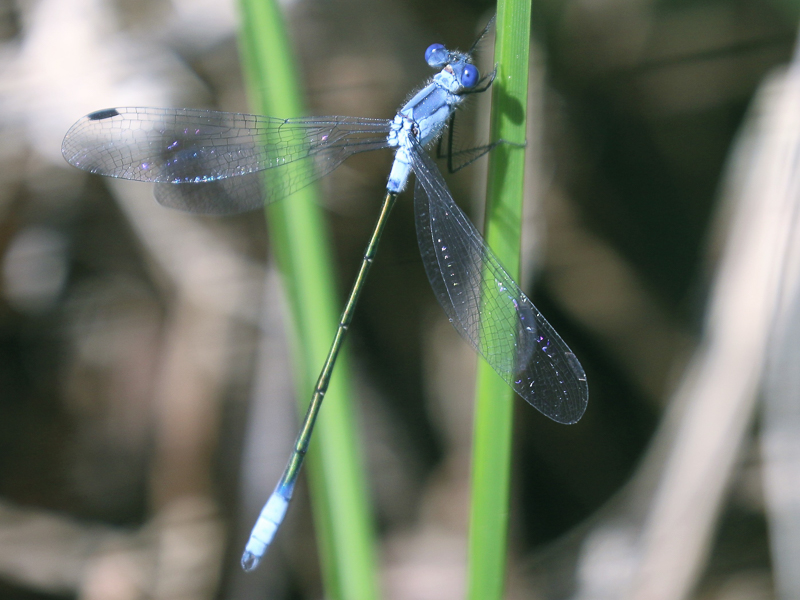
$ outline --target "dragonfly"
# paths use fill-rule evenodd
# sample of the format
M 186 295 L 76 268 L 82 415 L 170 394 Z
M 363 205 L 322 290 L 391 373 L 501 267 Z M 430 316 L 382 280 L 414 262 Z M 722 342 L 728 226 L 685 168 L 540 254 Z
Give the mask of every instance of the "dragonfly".
M 254 570 L 274 538 L 288 508 L 330 378 L 392 207 L 414 173 L 414 214 L 422 263 L 435 295 L 454 327 L 519 395 L 550 419 L 567 425 L 579 421 L 588 403 L 587 375 L 575 355 L 503 267 L 481 235 L 454 200 L 436 164 L 423 148 L 438 142 L 440 156 L 445 130 L 449 130 L 447 156 L 449 171 L 459 170 L 504 141 L 453 153 L 453 126 L 456 110 L 470 94 L 485 92 L 493 83 L 497 69 L 482 78 L 471 57 L 492 24 L 491 20 L 467 53 L 448 49 L 442 44 L 431 44 L 424 53 L 427 64 L 438 71 L 402 106 L 392 120 L 337 116 L 282 119 L 273 117 L 182 108 L 111 108 L 90 113 L 71 126 L 62 144 L 62 154 L 72 166 L 104 176 L 154 183 L 154 197 L 163 206 L 199 214 L 224 215 L 253 210 L 288 196 L 327 174 L 353 154 L 382 149 L 395 151 L 381 209 L 338 324 L 337 330 L 284 472 L 257 519 L 240 561 L 245 571 Z M 458 166 L 453 161 L 458 155 L 464 160 Z

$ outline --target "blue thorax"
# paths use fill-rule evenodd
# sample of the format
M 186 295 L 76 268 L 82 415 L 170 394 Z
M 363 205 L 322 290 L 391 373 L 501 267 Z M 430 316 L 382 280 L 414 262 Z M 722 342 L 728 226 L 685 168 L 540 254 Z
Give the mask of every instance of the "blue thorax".
M 389 144 L 398 148 L 387 186 L 388 191 L 400 193 L 405 186 L 411 169 L 410 156 L 407 149 L 410 145 L 409 135 L 413 135 L 423 147 L 435 140 L 443 131 L 450 117 L 463 99 L 462 92 L 466 89 L 474 86 L 477 80 L 477 69 L 468 62 L 468 55 L 457 52 L 448 52 L 438 44 L 436 56 L 446 57 L 447 61 L 441 71 L 434 76 L 429 83 L 418 92 L 399 110 L 392 126 L 392 130 L 388 138 Z M 435 58 L 427 61 L 433 66 L 441 66 L 441 60 L 434 64 Z M 426 58 L 431 53 L 426 51 Z

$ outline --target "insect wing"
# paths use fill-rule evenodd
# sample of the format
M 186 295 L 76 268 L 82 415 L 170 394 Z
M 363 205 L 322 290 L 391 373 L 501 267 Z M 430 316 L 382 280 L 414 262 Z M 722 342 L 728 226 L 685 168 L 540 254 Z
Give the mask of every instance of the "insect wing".
M 341 162 L 354 153 L 388 147 L 387 138 L 391 121 L 348 117 L 320 117 L 288 119 L 190 109 L 116 108 L 91 113 L 77 122 L 68 132 L 62 145 L 62 153 L 70 164 L 90 172 L 109 176 L 168 185 L 157 185 L 156 197 L 160 203 L 173 208 L 204 214 L 228 214 L 252 209 L 287 196 L 336 168 Z M 260 177 L 250 174 L 265 173 Z
M 560 423 L 575 423 L 583 416 L 588 400 L 588 387 L 584 371 L 574 354 L 505 270 L 472 223 L 455 203 L 438 169 L 419 144 L 411 151 L 412 167 L 416 175 L 415 211 L 418 240 L 425 269 L 437 299 L 457 330 L 516 392 L 546 416 Z

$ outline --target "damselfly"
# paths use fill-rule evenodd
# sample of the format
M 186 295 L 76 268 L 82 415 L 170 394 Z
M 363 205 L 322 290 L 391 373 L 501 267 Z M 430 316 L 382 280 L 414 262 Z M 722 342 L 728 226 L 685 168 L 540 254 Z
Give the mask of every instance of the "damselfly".
M 289 119 L 188 109 L 119 108 L 96 111 L 82 118 L 67 132 L 61 152 L 73 166 L 102 175 L 155 183 L 155 197 L 161 205 L 201 214 L 230 214 L 255 209 L 289 195 L 326 174 L 354 153 L 393 147 L 395 155 L 382 208 L 342 315 L 328 356 L 323 367 L 286 469 L 256 522 L 242 558 L 243 569 L 254 569 L 270 544 L 286 512 L 335 363 L 390 212 L 399 193 L 405 188 L 411 172 L 415 173 L 415 218 L 421 257 L 434 293 L 456 329 L 517 393 L 545 415 L 561 424 L 578 422 L 587 405 L 589 387 L 578 359 L 506 272 L 474 226 L 455 203 L 437 167 L 423 148 L 440 139 L 466 95 L 487 91 L 494 78 L 494 73 L 481 78 L 471 59 L 478 40 L 468 52 L 450 51 L 440 44 L 433 44 L 424 52 L 427 65 L 440 70 L 389 120 L 335 116 Z M 467 153 L 471 162 L 500 142 Z M 451 135 L 448 154 L 451 171 L 453 155 Z

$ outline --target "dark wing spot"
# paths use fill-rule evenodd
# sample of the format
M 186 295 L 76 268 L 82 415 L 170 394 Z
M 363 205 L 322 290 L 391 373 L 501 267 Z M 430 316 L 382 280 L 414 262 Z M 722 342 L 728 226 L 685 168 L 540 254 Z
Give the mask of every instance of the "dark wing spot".
M 105 109 L 96 111 L 89 114 L 87 116 L 88 119 L 93 121 L 102 120 L 116 116 L 119 114 L 117 110 L 112 108 L 113 109 Z

